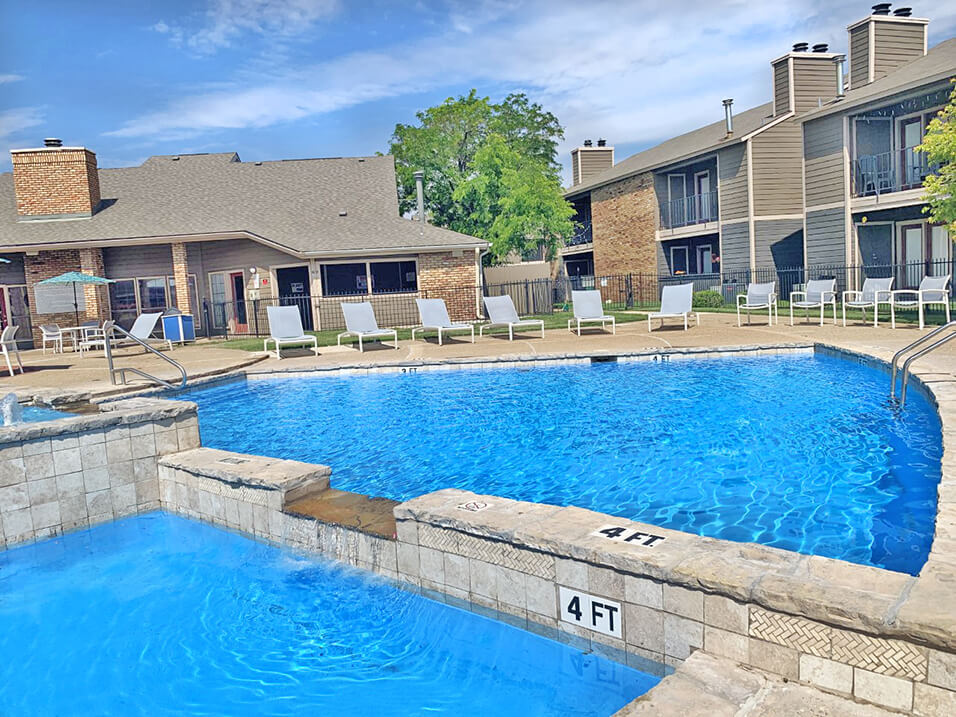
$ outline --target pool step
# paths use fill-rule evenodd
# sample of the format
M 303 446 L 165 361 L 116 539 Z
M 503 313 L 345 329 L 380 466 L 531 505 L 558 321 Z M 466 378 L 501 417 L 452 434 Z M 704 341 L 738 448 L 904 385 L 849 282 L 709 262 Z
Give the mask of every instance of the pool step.
M 373 497 L 329 488 L 324 491 L 287 504 L 285 512 L 313 518 L 322 522 L 355 529 L 370 534 L 390 539 L 395 537 L 396 527 L 393 509 L 398 503 L 387 498 Z

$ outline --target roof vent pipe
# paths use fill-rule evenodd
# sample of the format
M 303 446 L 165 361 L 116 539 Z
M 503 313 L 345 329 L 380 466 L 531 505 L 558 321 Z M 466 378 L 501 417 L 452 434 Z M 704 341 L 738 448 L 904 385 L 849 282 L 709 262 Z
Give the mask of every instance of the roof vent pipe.
M 817 53 L 827 53 L 829 49 L 828 43 L 819 43 L 812 46 L 812 52 Z
M 872 6 L 872 15 L 889 15 L 890 11 L 891 3 L 880 3 Z
M 806 42 L 800 42 L 794 44 L 792 48 L 792 52 L 806 52 L 810 45 Z
M 836 74 L 837 97 L 843 97 L 845 93 L 844 67 L 845 57 L 844 55 L 837 55 L 834 59 Z
M 597 143 L 598 148 L 599 147 L 606 147 L 607 142 L 606 139 L 599 139 Z
M 55 148 L 62 147 L 62 140 L 58 138 L 44 138 L 44 147 Z
M 724 99 L 723 104 L 725 111 L 726 133 L 729 138 L 733 133 L 733 118 L 732 109 L 733 99 Z
M 416 185 L 418 220 L 423 223 L 425 222 L 424 202 L 423 183 L 424 173 L 421 169 L 414 172 L 414 176 Z
M 899 17 L 910 17 L 912 14 L 912 8 L 908 7 L 903 7 L 901 8 L 897 8 L 894 12 L 894 16 Z

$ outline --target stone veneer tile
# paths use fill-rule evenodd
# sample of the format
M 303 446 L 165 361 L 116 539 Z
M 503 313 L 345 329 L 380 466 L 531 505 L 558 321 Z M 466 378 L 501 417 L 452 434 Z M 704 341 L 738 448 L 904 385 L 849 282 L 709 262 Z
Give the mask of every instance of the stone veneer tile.
M 556 618 L 556 591 L 554 582 L 530 575 L 525 576 L 527 609 L 531 612 L 551 618 Z
M 420 575 L 419 552 L 419 547 L 403 543 L 397 544 L 397 558 L 398 572 L 413 578 L 418 578 Z
M 444 553 L 436 549 L 420 546 L 419 548 L 420 576 L 423 580 L 427 580 L 436 584 L 441 585 L 445 585 L 444 564 Z
M 555 558 L 555 581 L 559 584 L 568 587 L 586 591 L 589 589 L 588 580 L 588 568 L 587 564 L 577 561 L 563 558 Z
M 79 446 L 79 453 L 83 469 L 88 469 L 107 465 L 107 457 L 106 444 L 103 442 Z
M 25 441 L 22 445 L 22 452 L 24 457 L 52 452 L 51 439 L 32 439 L 34 440 Z
M 470 588 L 469 559 L 462 556 L 449 553 L 444 553 L 444 567 L 445 585 L 451 588 L 467 592 Z
M 625 638 L 628 645 L 663 654 L 664 650 L 664 636 L 663 613 L 654 609 L 627 603 L 624 606 L 624 618 Z
M 624 575 L 611 569 L 588 565 L 588 591 L 592 594 L 612 599 L 619 602 L 623 602 L 625 597 L 624 582 Z
M 0 511 L 4 512 L 13 511 L 28 508 L 30 504 L 27 483 L 23 482 L 0 488 Z
M 703 621 L 703 592 L 672 585 L 665 583 L 663 587 L 663 609 L 667 612 L 698 621 Z
M 55 501 L 45 503 L 32 505 L 31 510 L 32 519 L 34 530 L 39 530 L 52 527 L 59 525 L 60 521 L 59 502 Z
M 750 611 L 750 622 L 749 635 L 753 637 L 795 649 L 801 652 L 820 657 L 830 657 L 831 628 L 813 621 L 767 610 L 753 606 Z
M 53 455 L 54 470 L 56 474 L 63 474 L 81 471 L 83 467 L 80 452 L 78 448 L 73 448 L 62 450 L 54 450 Z
M 396 521 L 396 533 L 398 541 L 415 545 L 419 545 L 418 534 L 418 524 L 414 521 L 404 520 Z
M 913 681 L 872 672 L 858 668 L 854 668 L 854 682 L 853 693 L 857 698 L 897 710 L 911 711 L 913 702 Z
M 720 629 L 709 625 L 704 625 L 704 648 L 707 652 L 730 659 L 743 664 L 749 664 L 749 638 L 745 635 Z
M 114 440 L 107 440 L 106 445 L 107 460 L 109 464 L 114 464 L 132 460 L 132 454 L 130 442 L 128 437 Z
M 792 680 L 799 680 L 799 653 L 794 649 L 756 639 L 750 637 L 749 654 L 749 663 L 755 667 L 777 674 Z
M 956 691 L 956 654 L 948 653 L 936 650 L 928 650 L 928 675 L 927 680 L 930 684 L 944 688 L 948 690 Z
M 913 713 L 922 717 L 938 717 L 942 715 L 956 715 L 956 692 L 920 683 L 914 683 Z
M 109 473 L 107 467 L 102 467 L 83 471 L 84 488 L 87 493 L 108 489 L 110 484 Z
M 26 507 L 16 510 L 4 511 L 2 517 L 4 536 L 7 543 L 11 543 L 26 540 L 32 539 L 34 529 L 30 507 Z
M 497 601 L 497 576 L 494 565 L 475 559 L 469 559 L 470 583 L 470 593 L 474 596 L 478 596 L 486 598 L 492 601 Z
M 26 478 L 30 480 L 54 476 L 55 474 L 54 462 L 52 453 L 39 453 L 32 455 L 26 456 L 22 459 Z M 0 486 L 4 482 L 0 479 Z M 3 468 L 0 468 L 1 473 Z
M 526 593 L 525 574 L 512 569 L 496 566 L 495 571 L 496 577 L 497 597 L 499 604 L 526 610 Z
M 704 597 L 704 622 L 709 625 L 747 636 L 749 625 L 749 606 L 726 597 L 718 595 L 709 594 Z
M 657 609 L 662 609 L 663 604 L 662 587 L 661 583 L 649 579 L 627 575 L 625 578 L 625 600 L 636 605 L 640 605 Z
M 27 484 L 29 497 L 31 506 L 34 506 L 55 501 L 58 499 L 56 479 L 52 478 L 44 478 L 44 479 L 33 481 Z
M 132 460 L 126 460 L 121 462 L 111 462 L 107 467 L 107 472 L 109 476 L 110 486 L 113 488 L 123 485 L 129 484 L 133 482 Z
M 799 658 L 799 680 L 828 690 L 849 694 L 853 691 L 853 667 L 827 659 L 811 655 L 801 654 Z
M 839 629 L 833 629 L 831 641 L 831 658 L 873 672 L 916 680 L 925 680 L 927 673 L 927 657 L 925 649 L 907 642 L 879 638 Z
M 664 629 L 664 652 L 666 657 L 673 657 L 682 660 L 686 659 L 694 650 L 703 646 L 703 623 L 668 613 L 664 613 L 663 619 Z

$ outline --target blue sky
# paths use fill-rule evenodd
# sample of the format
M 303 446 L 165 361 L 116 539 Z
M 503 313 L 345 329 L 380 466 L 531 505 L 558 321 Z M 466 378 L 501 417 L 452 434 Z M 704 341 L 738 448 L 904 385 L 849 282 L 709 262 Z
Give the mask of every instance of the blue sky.
M 447 0 L 443 2 L 387 2 L 383 0 L 148 0 L 92 4 L 70 0 L 0 1 L 0 148 L 35 146 L 47 135 L 95 150 L 101 167 L 129 166 L 159 153 L 237 151 L 244 160 L 354 155 L 384 151 L 396 122 L 412 122 L 416 111 L 473 88 L 497 100 L 512 91 L 524 91 L 559 117 L 567 132 L 560 159 L 585 138 L 607 137 L 619 159 L 675 134 L 722 118 L 721 99 L 733 96 L 738 111 L 769 100 L 770 62 L 797 41 L 829 42 L 834 50 L 846 51 L 846 26 L 869 12 L 868 0 L 792 0 L 788 3 L 735 0 L 648 2 L 566 2 L 562 0 Z M 915 14 L 931 16 L 930 45 L 956 35 L 956 0 L 915 5 Z M 0 172 L 10 169 L 9 153 L 0 153 Z

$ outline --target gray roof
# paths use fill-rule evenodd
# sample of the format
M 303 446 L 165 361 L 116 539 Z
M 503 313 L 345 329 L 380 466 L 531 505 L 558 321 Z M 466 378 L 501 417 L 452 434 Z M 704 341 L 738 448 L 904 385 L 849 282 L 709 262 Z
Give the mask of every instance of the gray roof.
M 365 250 L 399 250 L 487 245 L 485 240 L 402 218 L 399 213 L 393 156 L 244 162 L 234 153 L 209 154 L 151 157 L 138 167 L 98 170 L 103 207 L 90 218 L 55 221 L 18 221 L 12 173 L 0 174 L 0 247 L 20 247 L 95 241 L 107 242 L 141 238 L 232 233 L 248 233 L 298 254 L 325 254 Z
M 628 157 L 610 168 L 580 184 L 566 190 L 565 197 L 571 197 L 616 180 L 688 159 L 739 142 L 745 136 L 759 129 L 772 120 L 773 103 L 766 103 L 735 115 L 733 120 L 734 134 L 730 139 L 726 137 L 725 124 L 722 120 L 665 141 L 653 147 Z
M 844 111 L 886 97 L 922 86 L 949 79 L 956 75 L 956 37 L 940 43 L 928 50 L 927 54 L 905 64 L 883 77 L 873 82 L 846 92 L 844 97 L 825 104 L 802 115 L 801 121 L 808 121 L 824 116 Z

